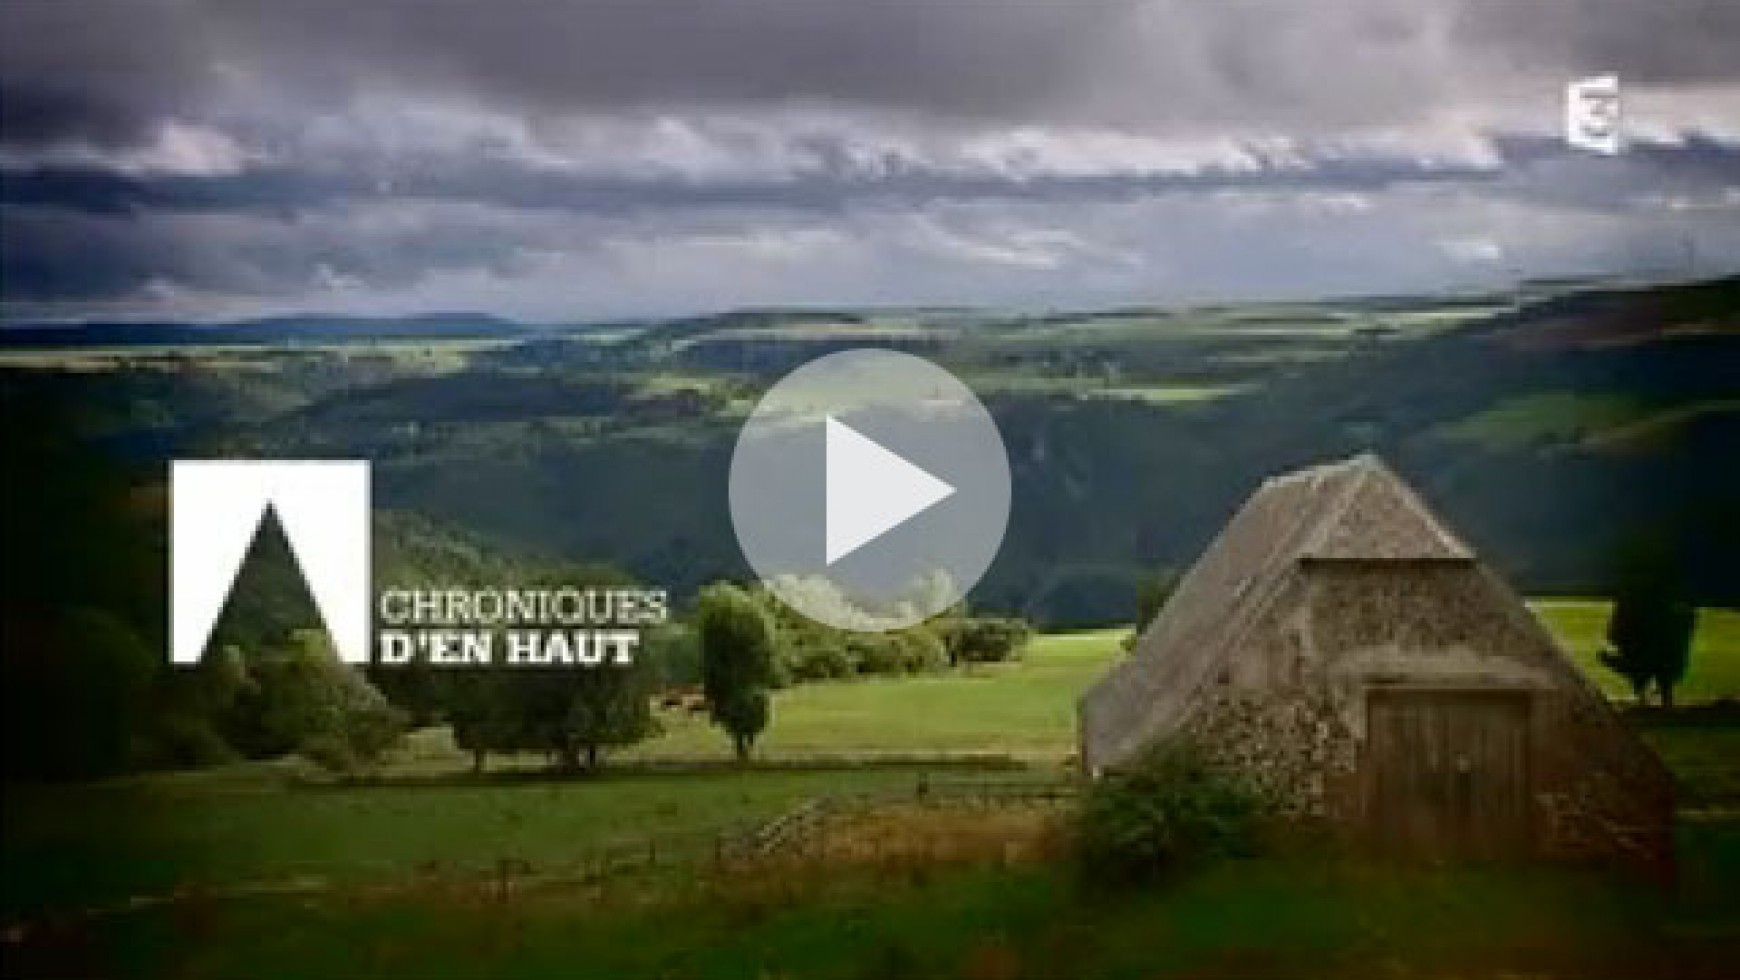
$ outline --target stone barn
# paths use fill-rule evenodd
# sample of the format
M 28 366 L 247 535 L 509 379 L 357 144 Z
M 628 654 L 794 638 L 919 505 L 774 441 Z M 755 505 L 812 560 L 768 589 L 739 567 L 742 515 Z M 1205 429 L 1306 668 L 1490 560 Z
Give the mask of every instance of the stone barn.
M 1079 704 L 1081 763 L 1090 776 L 1115 768 L 1160 739 L 1185 735 L 1219 763 L 1239 768 L 1270 791 L 1290 816 L 1339 828 L 1383 851 L 1426 856 L 1540 856 L 1667 868 L 1671 853 L 1672 789 L 1668 772 L 1575 666 L 1516 594 L 1438 519 L 1408 486 L 1375 457 L 1363 456 L 1269 479 L 1252 495 L 1187 574 L 1132 652 L 1087 692 Z

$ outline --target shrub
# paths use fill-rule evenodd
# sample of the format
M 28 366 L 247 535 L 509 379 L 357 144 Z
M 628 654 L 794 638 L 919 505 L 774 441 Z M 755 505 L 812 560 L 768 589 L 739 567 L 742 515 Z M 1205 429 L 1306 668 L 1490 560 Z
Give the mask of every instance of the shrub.
M 1227 857 L 1248 855 L 1261 850 L 1263 825 L 1270 809 L 1264 796 L 1247 780 L 1210 764 L 1198 747 L 1186 742 L 1165 742 L 1153 748 L 1129 766 L 1107 774 L 1089 788 L 1079 812 L 1076 839 L 1077 854 L 1084 879 L 1095 885 L 1115 886 L 1157 880 L 1193 865 Z
M 854 670 L 852 660 L 838 642 L 814 642 L 792 650 L 788 656 L 789 661 L 788 672 L 791 679 L 796 682 L 837 679 L 850 676 Z
M 897 636 L 891 634 L 859 634 L 848 640 L 851 658 L 860 674 L 891 675 L 905 672 L 906 654 Z
M 699 635 L 694 628 L 680 623 L 668 622 L 649 629 L 645 634 L 642 644 L 642 655 L 649 665 L 651 673 L 649 682 L 659 687 L 679 687 L 701 684 L 701 652 Z
M 949 658 L 944 643 L 933 631 L 923 627 L 917 627 L 895 634 L 901 650 L 902 667 L 906 673 L 917 674 L 939 671 L 948 666 Z
M 138 763 L 144 768 L 189 768 L 216 765 L 238 761 L 241 757 L 225 741 L 208 719 L 177 712 L 167 712 L 148 728 L 141 740 Z
M 264 653 L 250 666 L 255 691 L 242 705 L 254 708 L 255 728 L 242 734 L 256 755 L 272 755 L 295 751 L 335 773 L 354 774 L 371 770 L 398 741 L 410 720 L 406 713 L 392 705 L 359 671 L 338 660 L 325 634 L 317 630 L 297 630 L 289 647 Z
M 954 663 L 980 663 L 1003 662 L 1017 659 L 1022 649 L 1031 637 L 1031 628 L 1024 620 L 1013 618 L 975 617 L 962 619 L 953 624 L 949 632 L 948 655 Z

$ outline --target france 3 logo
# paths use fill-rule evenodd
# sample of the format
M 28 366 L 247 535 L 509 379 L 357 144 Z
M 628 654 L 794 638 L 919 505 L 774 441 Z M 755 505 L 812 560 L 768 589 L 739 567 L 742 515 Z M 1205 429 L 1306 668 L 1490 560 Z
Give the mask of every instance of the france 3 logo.
M 1568 84 L 1566 91 L 1565 116 L 1565 139 L 1572 147 L 1603 155 L 1617 155 L 1623 150 L 1622 121 L 1619 77 L 1614 74 L 1602 74 L 1575 80 Z

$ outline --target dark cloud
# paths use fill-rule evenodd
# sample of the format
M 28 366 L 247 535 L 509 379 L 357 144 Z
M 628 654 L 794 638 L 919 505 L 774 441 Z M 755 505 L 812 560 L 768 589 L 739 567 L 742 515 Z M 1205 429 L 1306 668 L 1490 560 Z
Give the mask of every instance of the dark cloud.
M 39 145 L 61 140 L 70 140 L 112 147 L 134 143 L 147 137 L 145 117 L 136 110 L 88 92 L 39 86 L 27 80 L 9 80 L 0 93 L 0 130 L 7 144 Z
M 388 189 L 364 173 L 259 167 L 222 175 L 128 174 L 104 168 L 48 166 L 17 170 L 0 178 L 0 205 L 50 207 L 93 214 L 122 215 L 152 212 L 295 214 L 354 202 L 397 198 L 463 201 L 494 207 L 613 214 L 692 209 L 771 208 L 834 213 L 854 204 L 916 207 L 947 200 L 1114 200 L 1142 194 L 1252 186 L 1370 192 L 1401 182 L 1484 181 L 1496 175 L 1491 168 L 1423 162 L 1406 158 L 1365 157 L 1314 161 L 1269 169 L 1209 166 L 1186 172 L 1043 173 L 1015 178 L 992 169 L 966 172 L 938 169 L 914 162 L 892 165 L 872 176 L 845 167 L 816 169 L 776 179 L 718 178 L 702 182 L 671 175 L 588 175 L 541 170 L 508 161 L 427 169 L 398 176 Z
M 201 104 L 210 90 L 215 52 L 205 49 L 200 11 L 192 4 L 168 0 L 16 0 L 0 6 L 0 143 L 30 145 L 73 140 L 114 147 L 144 139 L 158 120 Z
M 1507 262 L 1593 260 L 1634 251 L 1577 238 L 1615 234 L 1615 221 L 1709 223 L 1740 208 L 1740 6 L 1728 0 L 1321 0 L 1017 0 L 385 0 L 13 0 L 0 4 L 0 274 L 9 317 L 63 303 L 249 298 L 286 303 L 311 296 L 353 303 L 515 296 L 513 281 L 555 306 L 562 285 L 585 281 L 601 305 L 632 306 L 631 286 L 658 300 L 776 302 L 824 285 L 854 296 L 1008 299 L 1114 295 L 1165 280 L 1146 265 L 1189 271 L 1197 284 L 1335 284 L 1359 264 L 1335 248 L 1364 249 L 1374 277 L 1427 275 L 1502 246 Z M 1649 128 L 1621 160 L 1577 156 L 1557 141 L 1559 91 L 1571 76 L 1619 71 Z M 836 256 L 841 278 L 788 274 L 787 254 Z M 1513 224 L 1487 237 L 1443 203 L 1460 195 L 1463 215 L 1488 206 Z M 1215 234 L 1225 269 L 1185 248 Z M 1418 241 L 1440 232 L 1461 243 L 1442 256 Z M 1145 213 L 1165 227 L 1136 230 L 1124 214 Z M 1293 206 L 1254 205 L 1262 194 L 1292 195 Z M 1230 242 L 1252 236 L 1244 263 Z
M 0 283 L 4 284 L 8 303 L 71 301 L 84 302 L 116 299 L 134 294 L 154 276 L 183 271 L 163 237 L 152 235 L 151 249 L 143 248 L 136 228 L 91 216 L 10 206 L 0 213 L 5 233 L 5 247 L 0 249 Z
M 1630 0 L 1547 0 L 1525 3 L 1468 1 L 1457 14 L 1457 41 L 1472 52 L 1494 47 L 1521 71 L 1566 74 L 1614 72 L 1635 83 L 1656 84 L 1727 82 L 1740 78 L 1740 60 L 1734 53 L 1740 46 L 1740 6 L 1728 0 L 1663 0 L 1659 3 Z
M 587 0 L 573 4 L 539 0 L 389 0 L 385 2 L 238 0 L 18 0 L 0 7 L 0 89 L 8 94 L 8 140 L 50 136 L 114 138 L 146 129 L 152 117 L 205 111 L 235 92 L 269 93 L 306 104 L 333 104 L 363 91 L 447 96 L 535 115 L 816 102 L 941 117 L 1153 126 L 1255 122 L 1348 124 L 1398 119 L 1449 99 L 1572 71 L 1617 70 L 1644 82 L 1727 81 L 1740 74 L 1740 8 L 1726 0 L 1543 0 L 1516 4 L 1497 0 L 1331 0 L 1309 4 L 1246 0 L 1207 4 L 1174 0 L 881 0 Z

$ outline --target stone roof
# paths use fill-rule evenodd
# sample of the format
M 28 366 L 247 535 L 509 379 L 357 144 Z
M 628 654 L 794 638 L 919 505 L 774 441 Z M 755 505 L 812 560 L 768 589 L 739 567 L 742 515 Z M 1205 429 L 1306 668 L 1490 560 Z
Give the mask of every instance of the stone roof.
M 1094 754 L 1115 759 L 1147 742 L 1179 720 L 1190 697 L 1278 593 L 1292 571 L 1302 560 L 1473 562 L 1473 553 L 1440 523 L 1414 491 L 1375 456 L 1367 454 L 1339 462 L 1314 466 L 1264 481 L 1184 577 L 1130 655 L 1099 680 L 1080 700 L 1084 738 L 1094 738 L 1107 748 Z

